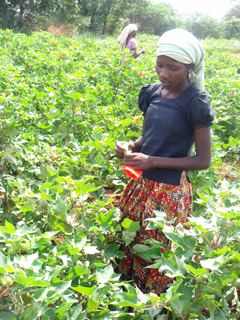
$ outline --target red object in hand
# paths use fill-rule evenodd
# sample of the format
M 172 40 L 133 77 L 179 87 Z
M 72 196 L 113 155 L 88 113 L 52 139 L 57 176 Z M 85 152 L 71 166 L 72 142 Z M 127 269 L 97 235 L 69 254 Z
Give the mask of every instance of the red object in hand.
M 142 171 L 140 170 L 136 170 L 131 166 L 122 166 L 123 169 L 126 175 L 126 177 L 130 177 L 134 179 L 135 180 L 142 176 Z

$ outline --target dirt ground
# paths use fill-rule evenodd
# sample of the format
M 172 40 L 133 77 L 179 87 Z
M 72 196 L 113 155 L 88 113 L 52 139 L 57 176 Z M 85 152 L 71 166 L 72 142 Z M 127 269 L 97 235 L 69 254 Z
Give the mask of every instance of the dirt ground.
M 65 25 L 58 26 L 52 25 L 48 27 L 47 30 L 50 33 L 52 33 L 57 36 L 71 36 L 72 34 L 72 30 L 70 26 L 67 25 L 63 26 Z

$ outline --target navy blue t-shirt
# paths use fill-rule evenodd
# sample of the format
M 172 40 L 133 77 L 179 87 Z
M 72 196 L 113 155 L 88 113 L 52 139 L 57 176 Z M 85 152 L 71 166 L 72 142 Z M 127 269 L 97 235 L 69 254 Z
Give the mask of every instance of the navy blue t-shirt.
M 205 126 L 210 127 L 214 118 L 214 113 L 209 94 L 191 85 L 174 100 L 160 97 L 161 86 L 160 82 L 155 84 L 147 84 L 143 86 L 140 92 L 138 101 L 139 107 L 143 112 L 145 119 L 145 128 L 144 143 L 140 152 L 150 156 L 154 156 L 176 158 L 186 157 L 191 155 L 191 151 L 194 140 L 194 129 Z M 143 177 L 158 182 L 174 185 L 179 185 L 182 171 L 169 169 L 155 168 L 143 170 Z M 189 172 L 186 172 L 188 179 L 190 180 Z

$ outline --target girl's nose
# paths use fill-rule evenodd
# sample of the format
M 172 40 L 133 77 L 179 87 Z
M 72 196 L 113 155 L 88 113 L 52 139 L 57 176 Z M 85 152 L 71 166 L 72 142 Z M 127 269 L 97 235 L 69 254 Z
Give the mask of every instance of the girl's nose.
M 169 76 L 168 72 L 167 72 L 166 68 L 161 68 L 159 75 L 161 78 L 168 78 Z

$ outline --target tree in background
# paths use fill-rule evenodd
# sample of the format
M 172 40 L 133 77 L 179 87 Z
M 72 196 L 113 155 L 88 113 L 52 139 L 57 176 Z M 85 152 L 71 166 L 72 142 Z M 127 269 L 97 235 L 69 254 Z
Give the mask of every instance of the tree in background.
M 224 17 L 225 20 L 238 19 L 240 19 L 240 4 L 237 4 L 237 5 L 231 8 Z
M 18 0 L 8 1 L 4 0 L 0 0 L 0 26 L 3 30 L 7 28 L 17 30 L 21 30 L 23 27 L 24 20 L 26 21 L 30 21 L 33 17 L 31 1 Z
M 61 1 L 55 0 L 50 1 L 46 0 L 0 0 L 0 28 L 5 29 L 9 28 L 17 31 L 26 31 L 31 29 L 32 25 L 38 23 L 38 18 L 46 17 L 50 12 L 53 12 L 60 8 L 59 3 Z
M 236 19 L 238 18 L 234 19 L 233 19 L 226 21 L 224 29 L 225 33 L 225 35 L 224 33 L 225 38 L 229 39 L 233 38 L 240 39 L 240 19 Z
M 123 23 L 121 23 L 128 15 L 129 10 L 136 8 L 141 8 L 142 11 L 146 6 L 147 0 L 103 0 L 99 1 L 91 0 L 77 0 L 80 6 L 81 14 L 90 18 L 90 23 L 88 29 L 93 32 L 105 34 L 107 30 L 109 34 L 115 33 L 117 28 Z
M 224 31 L 224 37 L 228 38 L 226 39 L 235 38 L 240 39 L 240 1 L 238 0 L 231 0 L 232 8 L 228 11 L 224 17 L 225 22 Z
M 195 35 L 198 39 L 204 39 L 208 37 L 217 39 L 221 37 L 222 33 L 222 23 L 220 22 L 216 19 L 207 14 L 199 12 L 195 12 L 197 13 L 187 15 L 184 20 L 184 28 Z
M 150 1 L 143 11 L 141 7 L 139 7 L 134 10 L 129 9 L 129 17 L 131 21 L 137 22 L 139 26 L 139 30 L 145 33 L 154 34 L 159 36 L 166 31 L 176 27 L 176 12 L 170 4 L 163 3 L 154 4 Z
M 103 34 L 116 35 L 129 23 L 134 23 L 138 25 L 139 31 L 144 33 L 153 34 L 160 36 L 167 30 L 178 27 L 187 29 L 191 32 L 198 38 L 203 39 L 207 37 L 216 38 L 223 37 L 230 38 L 234 37 L 240 39 L 240 0 L 231 0 L 232 7 L 226 15 L 223 20 L 219 21 L 208 14 L 198 12 L 184 16 L 178 15 L 171 5 L 164 3 L 153 3 L 153 0 L 0 0 L 0 28 L 5 29 L 9 28 L 19 32 L 27 32 L 38 29 L 46 30 L 50 26 L 69 26 L 69 30 L 74 30 L 81 34 L 88 31 L 97 35 Z

